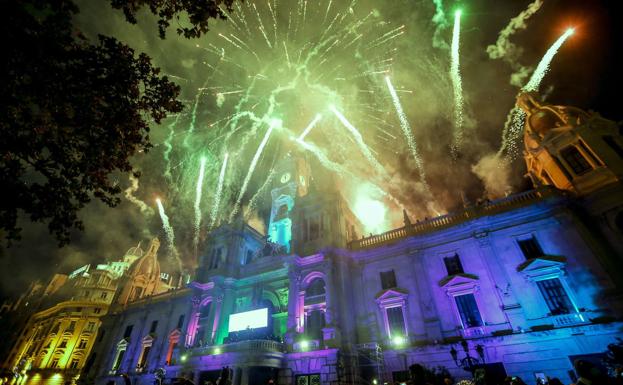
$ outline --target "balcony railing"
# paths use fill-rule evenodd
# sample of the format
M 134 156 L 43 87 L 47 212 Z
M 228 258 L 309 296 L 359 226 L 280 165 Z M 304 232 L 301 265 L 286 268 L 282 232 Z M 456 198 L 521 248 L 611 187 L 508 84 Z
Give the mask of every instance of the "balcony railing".
M 551 316 L 553 323 L 556 327 L 563 327 L 570 326 L 587 323 L 588 321 L 586 317 L 580 313 L 570 313 L 566 314 Z
M 285 352 L 285 346 L 283 343 L 271 340 L 246 340 L 248 341 L 243 341 L 219 345 L 194 348 L 192 350 L 192 355 L 208 355 L 235 352 L 262 353 L 271 352 L 281 353 Z
M 390 243 L 411 236 L 439 230 L 450 227 L 463 222 L 483 216 L 496 214 L 510 209 L 525 206 L 548 197 L 556 195 L 556 191 L 549 188 L 542 188 L 517 194 L 504 198 L 483 203 L 479 205 L 468 206 L 462 210 L 412 224 L 380 234 L 351 241 L 348 246 L 352 250 L 358 250 Z

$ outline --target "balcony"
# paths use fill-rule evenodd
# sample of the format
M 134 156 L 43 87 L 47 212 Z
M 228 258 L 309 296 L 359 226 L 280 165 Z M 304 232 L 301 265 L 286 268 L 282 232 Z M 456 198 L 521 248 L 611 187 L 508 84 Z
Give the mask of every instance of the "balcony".
M 192 355 L 212 355 L 226 353 L 238 353 L 243 352 L 248 354 L 265 353 L 284 353 L 286 349 L 283 343 L 271 340 L 249 340 L 245 341 L 236 342 L 220 345 L 201 347 L 191 349 Z

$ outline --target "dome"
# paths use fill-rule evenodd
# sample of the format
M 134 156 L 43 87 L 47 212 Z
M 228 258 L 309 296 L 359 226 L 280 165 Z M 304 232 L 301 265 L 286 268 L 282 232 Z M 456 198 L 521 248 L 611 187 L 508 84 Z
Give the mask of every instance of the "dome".
M 143 256 L 144 252 L 140 247 L 140 241 L 139 244 L 136 246 L 130 248 L 125 254 L 126 255 L 130 255 L 139 257 Z
M 547 108 L 540 108 L 529 115 L 527 123 L 531 130 L 543 136 L 549 130 L 566 124 L 554 111 Z
M 130 268 L 130 275 L 133 276 L 143 275 L 146 276 L 151 276 L 154 274 L 158 276 L 160 275 L 160 267 L 157 258 L 157 251 L 159 247 L 159 240 L 155 237 L 151 242 L 148 253 L 147 253 L 132 264 Z M 141 252 L 142 255 L 142 249 Z

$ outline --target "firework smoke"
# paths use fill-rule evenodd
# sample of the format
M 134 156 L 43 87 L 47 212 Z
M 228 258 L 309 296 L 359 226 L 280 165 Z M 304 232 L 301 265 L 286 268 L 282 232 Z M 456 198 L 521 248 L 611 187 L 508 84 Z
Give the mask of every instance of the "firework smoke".
M 433 0 L 435 7 L 435 12 L 432 21 L 435 25 L 435 31 L 434 31 L 432 43 L 434 48 L 449 49 L 448 43 L 444 40 L 442 36 L 444 31 L 449 27 L 448 23 L 443 7 L 443 0 Z
M 154 215 L 154 210 L 150 207 L 143 201 L 137 198 L 134 194 L 138 191 L 139 187 L 139 180 L 135 177 L 133 173 L 129 173 L 129 177 L 130 185 L 124 192 L 126 199 L 135 205 L 140 209 L 141 213 L 147 216 L 151 216 Z
M 499 34 L 496 43 L 487 47 L 486 51 L 491 59 L 502 59 L 510 65 L 514 72 L 511 76 L 511 84 L 517 87 L 522 87 L 532 68 L 520 65 L 519 60 L 523 52 L 523 50 L 509 40 L 517 32 L 527 28 L 527 20 L 539 10 L 543 4 L 543 0 L 535 0 L 524 10 L 517 16 L 511 19 L 509 23 Z

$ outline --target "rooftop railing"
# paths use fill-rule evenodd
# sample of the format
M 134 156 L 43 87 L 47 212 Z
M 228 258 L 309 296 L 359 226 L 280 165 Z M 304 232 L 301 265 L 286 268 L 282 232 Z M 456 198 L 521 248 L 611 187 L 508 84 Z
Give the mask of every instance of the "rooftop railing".
M 411 236 L 427 233 L 443 229 L 483 216 L 496 214 L 510 209 L 522 207 L 544 199 L 545 198 L 556 195 L 556 191 L 550 188 L 540 188 L 542 189 L 532 190 L 491 201 L 485 201 L 481 203 L 468 206 L 462 210 L 446 214 L 441 216 L 410 224 L 406 226 L 383 233 L 351 241 L 347 247 L 352 250 L 357 250 L 380 246 Z

